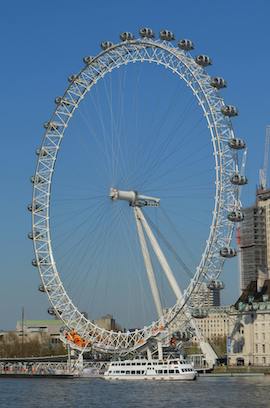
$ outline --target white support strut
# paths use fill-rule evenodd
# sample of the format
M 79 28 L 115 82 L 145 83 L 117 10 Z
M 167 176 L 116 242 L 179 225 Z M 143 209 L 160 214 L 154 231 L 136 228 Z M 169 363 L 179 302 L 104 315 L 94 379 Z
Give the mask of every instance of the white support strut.
M 137 228 L 139 239 L 144 260 L 146 269 L 151 290 L 155 305 L 159 319 L 163 315 L 161 302 L 157 284 L 152 264 L 150 256 L 144 234 L 142 226 L 140 217 L 137 212 L 138 212 L 138 207 L 134 207 L 134 212 Z
M 180 288 L 167 261 L 156 239 L 145 218 L 141 209 L 142 208 L 136 207 L 137 215 L 144 228 L 145 231 L 152 245 L 154 251 L 166 276 L 171 287 L 177 299 L 178 300 L 182 298 L 182 293 Z

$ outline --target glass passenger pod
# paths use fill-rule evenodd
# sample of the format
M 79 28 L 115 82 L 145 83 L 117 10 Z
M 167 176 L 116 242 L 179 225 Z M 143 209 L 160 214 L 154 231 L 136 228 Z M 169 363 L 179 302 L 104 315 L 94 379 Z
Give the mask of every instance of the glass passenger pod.
M 120 40 L 123 41 L 129 41 L 134 39 L 134 35 L 132 33 L 128 32 L 124 32 L 120 34 Z
M 42 211 L 42 207 L 41 204 L 36 204 L 38 203 L 34 204 L 34 206 L 31 204 L 28 205 L 27 208 L 29 212 L 38 212 Z
M 221 112 L 222 112 L 224 116 L 231 117 L 239 116 L 238 115 L 238 111 L 236 107 L 232 105 L 226 105 L 221 108 Z
M 220 290 L 224 289 L 225 285 L 224 282 L 215 280 L 210 281 L 207 285 L 208 289 L 213 290 L 217 289 Z
M 45 285 L 44 287 L 43 283 L 41 283 L 38 288 L 39 292 L 45 293 L 46 292 Z M 50 292 L 50 290 L 47 286 L 47 292 Z
M 89 82 L 91 82 L 92 81 L 87 82 L 89 81 L 85 80 L 74 74 L 73 74 L 68 77 L 68 82 L 73 83 L 74 83 L 85 86 L 85 87 L 88 86 Z M 89 63 L 90 64 L 92 60 L 92 57 L 84 57 L 86 58 L 90 58 Z
M 46 130 L 50 130 L 52 132 L 56 132 L 59 128 L 59 124 L 55 123 L 57 122 L 52 122 L 48 121 L 50 122 L 46 122 L 44 123 L 44 127 Z
M 230 148 L 238 150 L 243 149 L 246 147 L 246 144 L 244 140 L 233 138 L 231 138 L 228 142 L 228 144 Z
M 221 77 L 212 77 L 210 81 L 210 85 L 215 88 L 218 89 L 226 88 L 227 86 L 227 84 L 225 80 Z
M 159 34 L 160 35 L 160 39 L 163 40 L 167 41 L 171 41 L 175 39 L 174 33 L 168 30 L 161 30 Z
M 229 247 L 224 247 L 220 249 L 220 256 L 224 257 L 225 258 L 232 258 L 236 256 L 237 254 L 237 253 L 236 249 Z
M 32 184 L 40 184 L 46 182 L 46 180 L 38 175 L 34 175 L 36 176 L 31 176 L 30 180 Z
M 62 97 L 59 96 L 55 98 L 55 104 L 58 105 L 64 105 L 69 106 L 71 105 L 70 101 L 69 101 Z
M 203 67 L 209 66 L 212 65 L 212 61 L 209 56 L 205 55 L 199 55 L 195 58 L 195 62 L 199 65 Z
M 152 29 L 150 28 L 144 27 L 139 30 L 140 37 L 141 36 L 143 38 L 154 38 L 155 36 L 155 35 Z
M 239 173 L 236 173 L 232 175 L 230 179 L 231 183 L 235 185 L 244 185 L 248 183 L 247 177 L 245 176 L 240 175 Z
M 102 49 L 102 50 L 106 50 L 112 47 L 113 45 L 113 43 L 109 41 L 103 41 L 100 45 Z
M 93 57 L 91 56 L 87 56 L 83 57 L 83 62 L 87 65 L 91 64 L 93 60 Z
M 188 39 L 183 39 L 178 42 L 178 47 L 183 50 L 186 51 L 190 51 L 194 49 L 194 45 L 192 41 Z
M 47 310 L 48 314 L 52 316 L 56 316 L 57 315 L 56 311 L 53 307 L 49 307 Z M 58 309 L 58 312 L 57 310 L 58 314 L 62 314 L 61 313 Z
M 48 154 L 48 150 L 47 150 L 44 148 L 39 148 L 37 149 L 36 150 L 36 155 L 40 157 L 46 157 Z
M 192 309 L 192 310 L 191 314 L 193 318 L 202 319 L 207 317 L 208 315 L 208 311 L 205 309 L 199 308 L 196 308 Z
M 44 238 L 43 237 L 43 236 L 40 231 L 35 231 L 34 235 L 33 232 L 29 232 L 27 235 L 30 240 L 33 240 L 34 238 L 34 236 L 36 240 Z
M 32 261 L 32 265 L 35 267 L 39 266 L 37 265 L 39 264 L 46 265 L 50 263 L 47 260 L 47 259 L 40 257 L 39 256 L 38 261 L 35 257 Z
M 227 216 L 228 220 L 232 221 L 233 222 L 240 222 L 244 220 L 244 214 L 239 210 L 236 210 L 229 212 Z

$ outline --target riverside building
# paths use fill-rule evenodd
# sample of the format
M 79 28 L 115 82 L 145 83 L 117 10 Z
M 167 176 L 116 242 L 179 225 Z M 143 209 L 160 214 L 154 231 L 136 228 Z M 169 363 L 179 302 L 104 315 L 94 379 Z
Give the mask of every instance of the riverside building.
M 242 209 L 244 216 L 244 220 L 240 223 L 237 235 L 240 259 L 240 287 L 242 293 L 244 291 L 251 281 L 256 281 L 258 277 L 258 274 L 263 274 L 265 279 L 269 279 L 270 263 L 270 189 L 258 189 L 256 195 L 256 204 L 253 206 L 248 208 Z
M 235 319 L 230 314 L 230 306 L 220 306 L 216 307 L 212 307 L 207 310 L 207 314 L 202 318 L 196 318 L 196 325 L 205 339 L 211 342 L 215 343 L 216 340 L 229 336 L 231 324 L 230 323 L 230 319 Z M 199 342 L 196 336 L 191 340 L 195 343 Z
M 263 274 L 259 274 L 258 279 L 250 282 L 237 301 L 235 305 L 235 310 L 231 312 L 231 316 L 235 316 L 235 323 L 231 319 L 230 330 L 230 335 L 227 342 L 228 360 L 228 364 L 235 365 L 270 366 L 270 279 L 265 280 Z

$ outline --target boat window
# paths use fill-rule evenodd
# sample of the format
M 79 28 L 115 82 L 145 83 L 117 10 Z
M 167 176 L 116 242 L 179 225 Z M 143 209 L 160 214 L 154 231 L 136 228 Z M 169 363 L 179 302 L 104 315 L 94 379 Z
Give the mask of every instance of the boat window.
M 159 374 L 162 374 L 162 370 L 157 370 L 158 375 Z
M 178 375 L 180 372 L 177 368 L 175 371 Z
M 134 375 L 135 373 L 135 371 L 131 371 L 131 374 Z
M 144 362 L 141 364 L 145 366 L 147 364 Z
M 131 363 L 132 366 L 135 366 L 137 364 L 135 363 Z
M 165 375 L 166 374 L 168 373 L 168 370 L 165 370 L 163 371 Z
M 121 371 L 121 374 L 125 374 L 125 371 Z
M 170 369 L 169 372 L 171 374 L 175 373 L 175 370 Z
M 130 371 L 126 371 L 126 374 L 130 374 Z
M 151 365 L 151 362 L 148 362 L 147 365 Z

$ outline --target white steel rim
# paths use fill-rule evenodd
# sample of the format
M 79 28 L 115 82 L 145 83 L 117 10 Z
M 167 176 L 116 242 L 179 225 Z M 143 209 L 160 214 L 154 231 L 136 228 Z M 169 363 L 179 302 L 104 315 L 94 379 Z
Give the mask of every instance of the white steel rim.
M 151 338 L 163 335 L 165 329 L 169 331 L 174 329 L 176 324 L 179 331 L 187 325 L 186 317 L 181 312 L 196 287 L 203 281 L 211 281 L 217 279 L 221 271 L 224 261 L 220 254 L 221 248 L 230 246 L 234 225 L 227 217 L 228 212 L 239 209 L 239 186 L 231 184 L 230 177 L 238 170 L 237 157 L 237 152 L 230 149 L 228 142 L 234 135 L 230 119 L 222 114 L 221 109 L 225 104 L 218 91 L 210 85 L 210 77 L 201 66 L 197 65 L 192 56 L 188 53 L 173 46 L 170 42 L 144 38 L 119 43 L 100 53 L 87 65 L 83 68 L 66 90 L 62 98 L 62 102 L 58 104 L 50 120 L 43 139 L 38 159 L 33 188 L 32 215 L 33 240 L 36 259 L 43 286 L 57 315 L 70 330 L 74 329 L 83 338 L 99 351 L 124 353 L 144 347 Z M 55 164 L 64 133 L 73 114 L 86 94 L 94 86 L 96 82 L 109 72 L 118 67 L 133 62 L 151 62 L 163 65 L 184 80 L 197 99 L 207 122 L 211 139 L 215 161 L 215 172 L 216 182 L 215 202 L 211 227 L 204 251 L 193 278 L 184 293 L 182 298 L 159 319 L 148 326 L 134 332 L 118 332 L 108 331 L 95 325 L 80 312 L 69 297 L 63 285 L 55 263 L 50 235 L 50 206 L 51 186 Z

